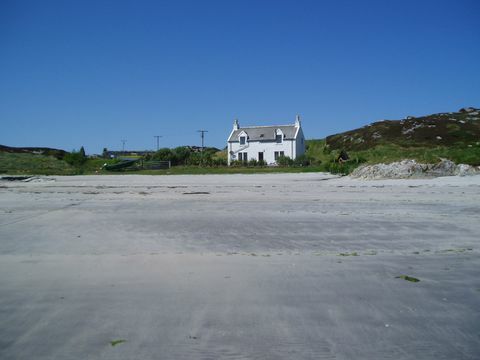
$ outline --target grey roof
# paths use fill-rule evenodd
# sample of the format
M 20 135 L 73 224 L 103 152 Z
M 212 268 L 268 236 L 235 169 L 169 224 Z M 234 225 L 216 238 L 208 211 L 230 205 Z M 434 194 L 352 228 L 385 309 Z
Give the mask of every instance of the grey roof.
M 248 141 L 275 141 L 275 132 L 278 128 L 285 134 L 285 140 L 294 139 L 297 129 L 295 125 L 282 125 L 278 126 L 264 126 L 244 127 L 237 130 L 233 131 L 227 142 L 239 142 L 238 136 L 244 131 L 248 136 Z

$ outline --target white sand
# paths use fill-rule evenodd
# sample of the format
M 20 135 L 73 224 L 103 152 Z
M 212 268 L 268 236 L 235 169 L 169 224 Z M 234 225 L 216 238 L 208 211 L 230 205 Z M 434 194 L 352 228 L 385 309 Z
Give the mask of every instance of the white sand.
M 399 180 L 361 181 L 321 174 L 272 174 L 266 175 L 158 176 L 97 176 L 51 177 L 25 183 L 0 181 L 0 359 L 435 359 L 480 359 L 480 176 L 439 178 L 430 180 Z M 415 284 L 395 277 L 404 274 L 421 279 Z M 112 348 L 109 342 L 118 338 L 128 340 Z M 359 256 L 340 256 L 355 253 Z

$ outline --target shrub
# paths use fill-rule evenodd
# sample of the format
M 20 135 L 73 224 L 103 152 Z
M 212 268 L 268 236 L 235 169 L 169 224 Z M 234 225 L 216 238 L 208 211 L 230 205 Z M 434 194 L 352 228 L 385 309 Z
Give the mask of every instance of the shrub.
M 155 152 L 152 157 L 154 161 L 155 160 L 168 161 L 170 160 L 171 162 L 173 157 L 172 151 L 168 148 L 162 148 Z
M 223 166 L 227 166 L 227 159 L 221 158 L 217 158 L 213 159 L 213 166 L 219 167 Z
M 290 157 L 286 156 L 280 156 L 277 160 L 277 164 L 280 166 L 291 166 L 295 163 L 294 162 Z
M 190 149 L 188 147 L 182 146 L 174 149 L 173 149 L 172 153 L 173 157 L 173 164 L 176 165 L 184 165 L 188 163 L 188 160 L 192 153 Z
M 304 154 L 303 154 L 299 156 L 294 160 L 294 165 L 297 166 L 308 166 L 311 164 L 311 160 Z
M 80 167 L 85 163 L 87 159 L 85 155 L 85 150 L 76 152 L 78 151 L 73 150 L 72 152 L 68 153 L 64 156 L 64 161 L 71 165 L 75 167 Z

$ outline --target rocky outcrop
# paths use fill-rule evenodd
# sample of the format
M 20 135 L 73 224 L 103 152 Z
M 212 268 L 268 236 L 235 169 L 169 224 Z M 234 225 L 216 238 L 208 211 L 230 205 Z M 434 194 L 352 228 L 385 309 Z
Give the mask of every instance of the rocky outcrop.
M 413 160 L 405 160 L 388 164 L 384 164 L 364 165 L 354 170 L 350 176 L 353 178 L 370 179 L 395 179 L 418 178 L 422 178 L 448 176 L 460 176 L 480 174 L 480 168 L 462 164 L 456 164 L 450 160 L 442 159 L 438 164 L 423 164 Z

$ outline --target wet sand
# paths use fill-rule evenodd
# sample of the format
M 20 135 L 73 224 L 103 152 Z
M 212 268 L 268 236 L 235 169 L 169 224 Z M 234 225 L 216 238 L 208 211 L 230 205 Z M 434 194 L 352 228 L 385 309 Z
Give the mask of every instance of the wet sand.
M 271 174 L 265 175 L 159 176 L 100 176 L 46 177 L 26 182 L 0 181 L 0 359 L 480 359 L 480 176 L 411 180 L 361 181 L 321 174 Z M 404 281 L 400 274 L 418 278 L 419 282 Z M 112 347 L 110 341 L 127 340 Z

